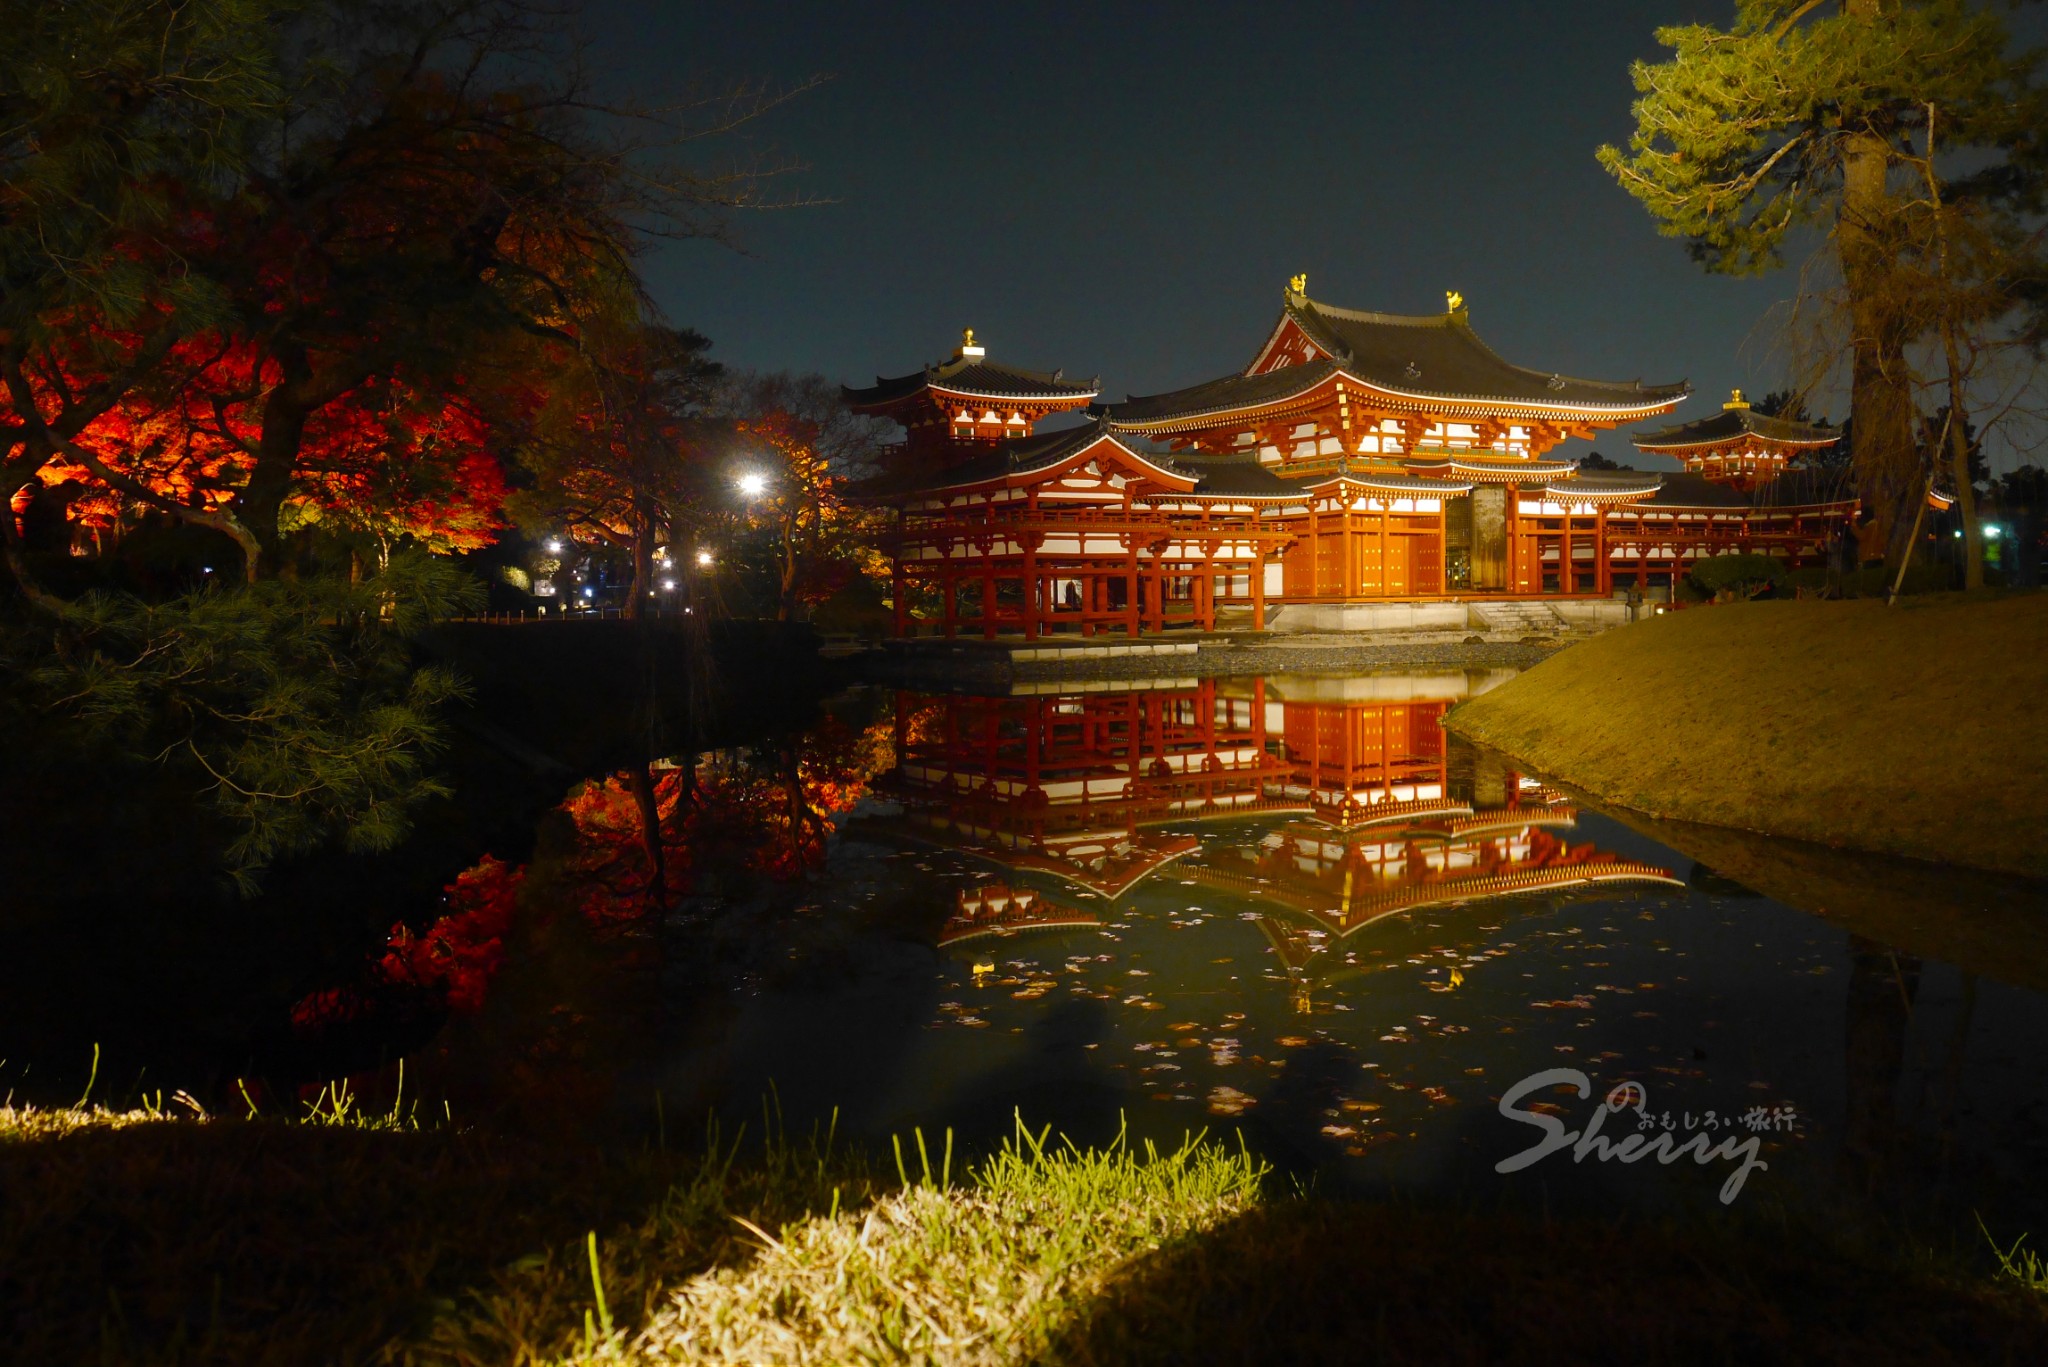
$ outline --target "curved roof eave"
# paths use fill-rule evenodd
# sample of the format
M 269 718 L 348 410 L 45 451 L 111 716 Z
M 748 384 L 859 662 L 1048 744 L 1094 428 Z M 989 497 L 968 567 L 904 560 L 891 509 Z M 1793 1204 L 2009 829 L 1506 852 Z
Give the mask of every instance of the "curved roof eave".
M 1331 365 L 1328 370 L 1305 380 L 1299 387 L 1250 402 L 1225 402 L 1149 417 L 1135 417 L 1117 414 L 1118 405 L 1105 405 L 1117 425 L 1132 430 L 1163 430 L 1198 422 L 1212 423 L 1296 403 L 1326 383 L 1341 378 L 1368 393 L 1378 393 L 1406 404 L 1448 404 L 1483 409 L 1508 417 L 1527 412 L 1537 420 L 1582 417 L 1620 424 L 1670 410 L 1691 393 L 1689 387 L 1660 397 L 1646 397 L 1641 402 L 1598 406 L 1580 402 L 1552 402 L 1517 398 L 1398 389 L 1358 374 L 1341 365 Z M 1165 396 L 1133 396 L 1127 403 Z M 1306 367 L 1286 367 L 1269 375 Z

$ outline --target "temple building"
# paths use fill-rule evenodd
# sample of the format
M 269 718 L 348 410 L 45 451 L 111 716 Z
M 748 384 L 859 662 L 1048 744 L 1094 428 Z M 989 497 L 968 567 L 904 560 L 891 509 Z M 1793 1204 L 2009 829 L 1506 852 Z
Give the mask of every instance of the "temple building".
M 1833 447 L 1841 439 L 1838 429 L 1758 414 L 1737 389 L 1715 416 L 1633 438 L 1638 450 L 1680 461 L 1685 472 L 1664 475 L 1656 493 L 1631 504 L 1609 523 L 1609 556 L 1615 572 L 1636 574 L 1643 583 L 1664 582 L 1703 555 L 1737 552 L 1768 554 L 1794 569 L 1821 565 L 1849 533 L 1861 505 L 1845 473 L 1822 470 L 1802 463 Z
M 1309 299 L 1305 277 L 1296 276 L 1283 295 L 1281 313 L 1244 371 L 1184 389 L 1099 407 L 1121 431 L 1165 442 L 1171 447 L 1252 461 L 1296 485 L 1301 497 L 1267 515 L 1291 534 L 1273 590 L 1296 601 L 1424 598 L 1451 594 L 1544 592 L 1545 564 L 1570 566 L 1573 536 L 1596 536 L 1607 506 L 1652 492 L 1655 480 L 1579 480 L 1572 462 L 1544 459 L 1559 442 L 1668 413 L 1690 392 L 1686 385 L 1586 380 L 1511 364 L 1478 338 L 1461 295 L 1450 293 L 1442 315 L 1408 316 L 1343 309 Z M 1607 593 L 1595 583 L 1550 585 L 1551 592 Z
M 862 389 L 843 388 L 844 401 L 855 412 L 894 420 L 906 430 L 905 452 L 913 466 L 937 465 L 968 451 L 986 450 L 1007 439 L 1032 436 L 1038 422 L 1049 415 L 1084 408 L 1099 395 L 1095 381 L 1079 384 L 1066 380 L 1063 373 L 1023 370 L 992 362 L 969 328 L 950 361 L 891 379 L 878 377 L 874 386 Z
M 891 510 L 895 632 L 1038 637 L 1267 625 L 1270 605 L 1338 605 L 1551 596 L 1606 599 L 1669 585 L 1699 555 L 1763 548 L 1801 562 L 1825 553 L 1854 504 L 1793 501 L 1787 463 L 1834 440 L 1827 430 L 1755 415 L 1739 398 L 1717 418 L 1660 432 L 1640 445 L 1679 458 L 1686 474 L 1586 469 L 1550 454 L 1561 442 L 1667 415 L 1691 392 L 1685 383 L 1591 380 L 1509 363 L 1479 339 L 1462 296 L 1450 292 L 1444 313 L 1410 316 L 1345 309 L 1311 299 L 1300 275 L 1283 292 L 1281 311 L 1242 371 L 1171 392 L 1102 402 L 1098 385 L 995 364 L 971 334 L 947 363 L 844 394 L 853 410 L 897 420 L 907 433 L 900 456 L 854 495 Z M 1085 410 L 1092 421 L 1039 432 L 1040 420 Z
M 1759 489 L 1785 472 L 1789 464 L 1801 457 L 1833 447 L 1840 438 L 1835 429 L 1757 413 L 1737 388 L 1718 415 L 1633 438 L 1633 444 L 1641 451 L 1677 459 L 1687 471 L 1746 492 Z

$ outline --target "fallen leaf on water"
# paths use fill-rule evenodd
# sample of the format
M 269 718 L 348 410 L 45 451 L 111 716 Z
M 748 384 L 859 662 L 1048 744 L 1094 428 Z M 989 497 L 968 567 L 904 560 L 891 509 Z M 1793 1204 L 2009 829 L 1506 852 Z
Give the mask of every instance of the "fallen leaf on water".
M 1237 1115 L 1255 1103 L 1255 1099 L 1238 1089 L 1225 1085 L 1219 1085 L 1211 1089 L 1207 1099 L 1208 1109 L 1213 1113 L 1221 1115 Z

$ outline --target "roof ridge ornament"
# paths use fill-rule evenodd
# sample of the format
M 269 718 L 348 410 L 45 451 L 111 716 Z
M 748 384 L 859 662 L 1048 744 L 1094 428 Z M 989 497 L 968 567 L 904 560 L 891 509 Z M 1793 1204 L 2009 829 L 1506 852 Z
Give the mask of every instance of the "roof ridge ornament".
M 1448 290 L 1446 293 L 1447 311 L 1454 316 L 1465 312 L 1465 302 L 1463 294 L 1456 290 Z
M 1305 299 L 1308 275 L 1304 272 L 1293 275 L 1288 282 L 1288 293 Z
M 1407 362 L 1403 373 L 1406 379 L 1421 379 L 1422 371 L 1413 359 Z
M 986 356 L 986 347 L 976 344 L 974 330 L 970 327 L 963 329 L 963 338 L 957 356 L 962 359 L 979 360 Z
M 1722 406 L 1724 411 L 1737 411 L 1750 409 L 1752 405 L 1744 398 L 1743 391 L 1738 387 L 1731 390 L 1731 399 Z
M 1546 382 L 1546 387 L 1552 391 L 1561 391 L 1566 387 L 1566 383 L 1561 373 L 1553 372 Z

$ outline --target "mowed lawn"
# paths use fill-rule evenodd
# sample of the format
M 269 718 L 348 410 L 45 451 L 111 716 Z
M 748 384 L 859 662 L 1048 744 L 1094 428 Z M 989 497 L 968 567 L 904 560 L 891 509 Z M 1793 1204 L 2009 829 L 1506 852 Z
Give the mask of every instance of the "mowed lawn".
M 1650 814 L 1921 858 L 2048 877 L 2048 593 L 1910 598 L 1889 609 L 1880 601 L 1769 601 L 1689 610 L 1659 617 L 1576 645 L 1450 713 L 1445 725 L 1601 799 Z

